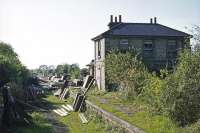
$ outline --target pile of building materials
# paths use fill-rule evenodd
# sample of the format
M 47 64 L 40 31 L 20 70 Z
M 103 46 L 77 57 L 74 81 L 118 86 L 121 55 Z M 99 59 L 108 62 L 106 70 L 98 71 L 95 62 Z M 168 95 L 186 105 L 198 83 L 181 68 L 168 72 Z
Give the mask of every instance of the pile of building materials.
M 60 100 L 64 100 L 69 94 L 69 88 L 64 88 L 63 92 L 60 94 L 59 98 Z
M 63 105 L 58 109 L 54 109 L 53 111 L 57 114 L 61 116 L 66 116 L 70 113 L 69 112 L 73 111 L 73 109 L 71 105 L 67 104 L 68 105 Z
M 81 88 L 81 92 L 79 93 L 77 93 L 76 97 L 73 104 L 73 108 L 72 106 L 68 104 L 69 105 L 62 105 L 61 108 L 53 110 L 55 113 L 63 117 L 63 116 L 67 116 L 69 113 L 69 112 L 73 111 L 77 112 L 77 111 L 79 112 L 79 116 L 83 124 L 88 123 L 87 119 L 86 118 L 82 112 L 83 112 L 84 105 L 86 97 L 86 94 L 93 84 L 94 82 L 94 78 L 92 76 L 88 75 L 86 78 L 84 83 L 82 87 Z M 65 97 L 67 93 L 68 95 L 69 91 L 69 88 L 65 88 L 62 92 L 62 89 L 58 90 L 54 95 L 58 95 L 60 93 L 59 97 L 62 101 Z
M 87 76 L 82 88 L 81 89 L 82 93 L 80 92 L 79 94 L 78 92 L 74 101 L 73 106 L 74 111 L 81 111 L 81 110 L 84 105 L 85 100 L 86 96 L 86 94 L 93 84 L 94 82 L 94 78 L 91 76 L 89 75 Z

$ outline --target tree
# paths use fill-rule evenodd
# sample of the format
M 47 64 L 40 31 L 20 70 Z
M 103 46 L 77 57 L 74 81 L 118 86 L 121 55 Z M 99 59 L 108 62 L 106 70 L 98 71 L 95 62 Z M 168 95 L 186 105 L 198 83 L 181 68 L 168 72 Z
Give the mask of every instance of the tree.
M 80 71 L 81 78 L 82 77 L 87 77 L 85 76 L 89 75 L 89 70 L 86 68 L 82 68 Z
M 169 111 L 170 116 L 174 119 L 179 122 L 179 124 L 183 126 L 188 124 L 194 122 L 200 118 L 200 101 L 199 103 L 200 97 L 200 51 L 194 52 L 196 53 L 191 53 L 190 51 L 186 51 L 182 53 L 180 58 L 179 59 L 179 64 L 178 64 L 175 72 L 167 77 L 166 80 L 166 87 L 163 92 L 162 99 L 166 109 Z
M 25 66 L 23 66 L 19 59 L 17 54 L 16 54 L 11 46 L 5 43 L 1 42 L 0 43 L 0 86 L 2 86 L 9 82 L 17 84 L 18 91 L 19 89 L 23 89 L 26 84 L 27 84 L 27 80 L 30 75 L 30 74 L 28 70 Z
M 62 65 L 57 65 L 57 66 L 55 70 L 56 74 L 60 75 L 63 74 L 64 68 L 64 66 Z
M 50 65 L 49 67 L 48 65 L 48 71 L 47 69 L 48 73 L 48 76 L 51 76 L 55 74 L 55 66 L 54 65 Z
M 196 51 L 200 49 L 200 25 L 195 25 L 192 27 L 193 28 L 188 30 L 192 33 L 194 42 L 195 43 L 194 46 L 194 50 Z
M 71 64 L 69 70 L 70 75 L 72 79 L 79 78 L 80 74 L 80 69 L 78 64 Z
M 111 87 L 112 88 L 113 85 L 121 86 L 120 87 L 122 91 L 125 96 L 125 98 L 134 98 L 142 91 L 142 87 L 145 82 L 146 77 L 147 75 L 147 71 L 145 67 L 142 62 L 142 61 L 139 60 L 134 52 L 120 53 L 121 52 L 112 51 L 112 52 L 106 55 L 105 64 L 106 80 L 107 88 L 109 91 Z
M 69 74 L 70 66 L 69 64 L 64 64 L 63 67 L 63 73 L 68 74 Z
M 39 68 L 40 73 L 41 71 L 42 76 L 47 76 L 48 70 L 48 66 L 46 65 L 40 65 Z

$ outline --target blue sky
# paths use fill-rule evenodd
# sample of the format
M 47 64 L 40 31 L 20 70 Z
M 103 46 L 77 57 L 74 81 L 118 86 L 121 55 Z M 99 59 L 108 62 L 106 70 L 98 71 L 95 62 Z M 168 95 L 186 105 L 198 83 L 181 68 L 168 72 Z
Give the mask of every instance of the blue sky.
M 55 65 L 62 63 L 79 63 L 82 68 L 93 59 L 94 53 L 92 38 L 108 29 L 107 25 L 110 19 L 110 15 L 122 15 L 122 21 L 127 22 L 147 22 L 148 24 L 150 18 L 156 16 L 158 19 L 158 23 L 180 30 L 187 32 L 185 26 L 190 27 L 195 24 L 200 24 L 200 0 L 0 0 L 0 40 L 11 44 L 19 56 L 24 65 L 25 65 L 29 68 L 35 68 L 42 64 Z

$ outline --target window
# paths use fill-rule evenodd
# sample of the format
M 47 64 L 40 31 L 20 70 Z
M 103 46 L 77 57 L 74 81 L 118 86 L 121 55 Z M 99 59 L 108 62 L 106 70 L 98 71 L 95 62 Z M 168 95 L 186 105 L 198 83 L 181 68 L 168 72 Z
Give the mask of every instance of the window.
M 120 45 L 128 45 L 129 43 L 128 44 L 128 39 L 121 39 L 120 41 Z
M 144 40 L 143 51 L 144 56 L 149 57 L 147 56 L 152 56 L 153 52 L 153 44 L 152 40 L 146 40 L 145 42 Z
M 176 50 L 177 49 L 176 42 L 175 40 L 168 40 L 168 49 L 171 50 Z
M 97 51 L 98 49 L 97 54 L 98 58 L 101 58 L 101 42 L 99 40 L 97 44 L 98 46 Z
M 119 49 L 121 53 L 126 53 L 127 52 L 129 47 L 128 44 L 129 44 L 128 39 L 121 39 L 119 43 Z
M 177 45 L 175 40 L 168 40 L 167 49 L 167 57 L 170 58 L 176 58 L 177 56 Z

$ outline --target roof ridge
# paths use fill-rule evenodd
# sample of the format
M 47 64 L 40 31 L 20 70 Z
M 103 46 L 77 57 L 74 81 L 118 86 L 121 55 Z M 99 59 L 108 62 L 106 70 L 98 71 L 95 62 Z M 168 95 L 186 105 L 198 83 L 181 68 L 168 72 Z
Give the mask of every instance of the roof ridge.
M 145 23 L 135 22 L 137 23 L 131 22 L 122 22 L 125 24 L 142 24 L 153 25 L 157 25 L 159 23 L 154 24 L 156 23 Z

